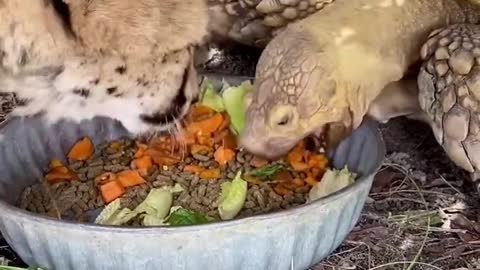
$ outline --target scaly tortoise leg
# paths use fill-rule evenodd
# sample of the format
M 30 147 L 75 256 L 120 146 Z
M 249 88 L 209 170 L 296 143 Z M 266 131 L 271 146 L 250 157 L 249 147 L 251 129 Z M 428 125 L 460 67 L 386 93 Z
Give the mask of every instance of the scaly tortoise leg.
M 210 32 L 216 36 L 221 38 L 228 39 L 251 46 L 264 47 L 273 37 L 284 29 L 288 24 L 296 21 L 316 12 L 336 0 L 209 0 Z
M 470 173 L 477 189 L 480 193 L 480 25 L 473 25 L 463 24 L 459 25 L 453 25 L 433 31 L 421 51 L 421 56 L 424 63 L 420 71 L 418 78 L 420 106 L 427 116 L 437 141 L 444 149 L 453 162 Z
M 405 116 L 407 117 L 416 115 L 422 112 L 418 100 L 418 89 L 416 80 L 413 78 L 405 78 L 397 82 L 393 82 L 387 85 L 369 107 L 368 115 L 377 121 L 383 123 L 387 123 L 390 119 L 401 116 Z

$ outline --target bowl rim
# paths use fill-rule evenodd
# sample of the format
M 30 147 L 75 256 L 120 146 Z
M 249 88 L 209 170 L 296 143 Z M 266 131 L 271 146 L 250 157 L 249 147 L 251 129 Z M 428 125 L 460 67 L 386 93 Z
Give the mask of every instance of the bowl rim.
M 61 220 L 35 213 L 22 209 L 15 205 L 0 199 L 0 212 L 2 212 L 2 219 L 6 216 L 16 216 L 15 220 L 28 220 L 33 223 L 52 226 L 70 230 L 84 230 L 100 232 L 105 231 L 124 234 L 137 233 L 152 233 L 175 234 L 195 231 L 195 232 L 208 230 L 209 231 L 232 227 L 247 223 L 248 224 L 266 220 L 273 220 L 279 218 L 284 218 L 311 211 L 323 205 L 333 204 L 344 196 L 354 193 L 372 177 L 377 173 L 378 169 L 383 165 L 381 161 L 373 170 L 370 174 L 361 176 L 352 184 L 326 196 L 307 204 L 299 205 L 291 208 L 270 213 L 266 213 L 230 220 L 222 220 L 213 223 L 172 227 L 166 226 L 153 226 L 143 227 L 139 226 L 131 227 L 126 227 L 111 225 L 103 225 L 91 223 L 76 222 L 69 220 Z M 378 143 L 377 146 L 377 154 L 383 160 L 386 153 L 386 147 L 380 131 L 378 125 L 370 125 L 366 127 L 366 131 L 372 135 Z

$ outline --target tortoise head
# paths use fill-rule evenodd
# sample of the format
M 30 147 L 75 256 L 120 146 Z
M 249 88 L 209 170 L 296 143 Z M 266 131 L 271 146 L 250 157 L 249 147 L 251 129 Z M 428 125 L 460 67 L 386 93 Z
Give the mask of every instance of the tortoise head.
M 351 98 L 348 93 L 352 88 L 343 83 L 339 83 L 334 54 L 305 31 L 296 31 L 288 28 L 267 45 L 258 62 L 254 90 L 246 100 L 247 111 L 245 128 L 240 136 L 239 143 L 245 150 L 259 156 L 269 159 L 275 159 L 285 154 L 303 139 L 311 135 L 322 137 L 326 140 L 327 147 L 333 147 L 359 125 L 364 114 L 364 110 L 357 115 L 355 110 L 351 110 Z

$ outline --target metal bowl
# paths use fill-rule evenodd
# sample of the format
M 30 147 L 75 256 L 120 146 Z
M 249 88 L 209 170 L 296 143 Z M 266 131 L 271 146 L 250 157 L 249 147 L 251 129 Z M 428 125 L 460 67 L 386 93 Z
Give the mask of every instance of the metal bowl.
M 22 210 L 14 206 L 24 188 L 36 182 L 51 158 L 64 156 L 69 147 L 83 136 L 90 136 L 96 144 L 129 135 L 119 123 L 108 119 L 100 118 L 78 124 L 63 122 L 48 126 L 41 116 L 31 118 L 12 118 L 0 125 L 0 230 L 9 244 L 27 264 L 50 270 L 59 270 L 186 269 L 232 270 L 265 269 L 277 270 L 296 269 L 304 270 L 325 258 L 340 245 L 357 221 L 371 187 L 374 175 L 380 166 L 385 154 L 385 148 L 375 122 L 367 119 L 350 137 L 344 140 L 330 156 L 335 167 L 342 168 L 346 165 L 360 175 L 359 179 L 352 185 L 313 203 L 279 212 L 212 224 L 172 228 L 153 227 L 145 228 L 126 228 L 59 221 Z

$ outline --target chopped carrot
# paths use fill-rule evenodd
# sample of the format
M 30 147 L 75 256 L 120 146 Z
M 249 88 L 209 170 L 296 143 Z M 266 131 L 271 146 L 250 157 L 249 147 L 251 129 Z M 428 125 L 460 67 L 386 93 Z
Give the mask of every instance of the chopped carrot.
M 142 157 L 145 153 L 145 152 L 148 148 L 148 146 L 144 144 L 140 143 L 137 142 L 137 150 L 134 155 L 134 158 L 138 158 Z
M 70 173 L 70 171 L 67 167 L 63 166 L 57 166 L 59 167 L 55 167 L 50 170 L 49 173 Z
M 207 154 L 212 151 L 213 151 L 213 149 L 207 146 L 203 145 L 193 144 L 195 145 L 191 145 L 190 149 L 190 153 L 193 155 L 198 154 L 202 155 Z
M 181 161 L 181 157 L 172 156 L 171 154 L 165 151 L 162 151 L 150 148 L 145 151 L 145 155 L 147 155 L 151 157 L 154 163 L 161 166 L 164 165 L 170 166 L 178 163 Z
M 184 172 L 188 172 L 196 174 L 199 174 L 205 170 L 206 169 L 196 165 L 186 165 L 183 170 Z
M 178 136 L 177 139 L 179 143 L 187 145 L 192 145 L 196 143 L 196 139 L 194 135 L 189 133 L 185 133 L 183 134 Z
M 219 147 L 215 152 L 214 154 L 214 158 L 220 165 L 224 165 L 228 163 L 230 161 L 234 160 L 235 156 L 235 152 L 233 150 L 226 148 L 223 147 Z
M 230 118 L 227 113 L 223 112 L 222 111 L 223 120 L 221 124 L 218 128 L 218 132 L 219 131 L 227 130 L 230 125 Z
M 45 176 L 45 180 L 49 183 L 52 184 L 65 181 L 70 181 L 74 179 L 74 177 L 71 173 L 67 172 L 68 173 L 62 172 L 50 172 Z
M 203 105 L 197 104 L 193 106 L 192 107 L 185 118 L 189 120 L 190 121 L 197 121 L 201 118 L 212 114 L 216 112 L 215 111 L 209 107 Z
M 217 113 L 212 116 L 208 118 L 203 120 L 197 121 L 191 123 L 187 126 L 187 130 L 194 134 L 206 135 L 211 134 L 218 130 L 219 127 L 221 126 L 224 119 L 223 115 L 219 113 Z
M 298 163 L 302 162 L 303 157 L 302 153 L 296 151 L 292 151 L 287 154 L 287 159 L 288 163 Z
M 133 160 L 131 163 L 132 170 L 133 169 L 137 169 L 141 174 L 146 175 L 151 168 L 152 168 L 153 164 L 152 158 L 149 156 L 144 156 Z
M 209 135 L 197 135 L 196 138 L 199 144 L 201 145 L 210 146 L 208 147 L 213 147 L 215 142 L 214 143 L 214 138 L 213 138 Z
M 289 190 L 293 190 L 292 191 L 296 189 L 297 188 L 299 187 L 292 181 L 288 181 L 280 183 L 283 185 L 281 186 Z
M 132 170 L 124 170 L 126 171 L 119 172 L 117 175 L 117 181 L 125 188 L 142 184 L 146 183 L 145 179 L 141 176 L 140 175 L 138 171 Z
M 178 164 L 180 161 L 181 163 L 181 159 L 171 156 L 155 156 L 157 157 L 152 157 L 154 163 L 161 166 L 166 165 L 166 166 L 170 166 Z
M 315 168 L 324 170 L 326 167 L 328 163 L 328 160 L 326 156 L 317 154 L 318 155 L 312 155 L 308 160 L 308 166 L 311 168 Z
M 259 168 L 267 166 L 269 162 L 268 161 L 255 156 L 251 159 L 250 164 L 251 166 L 257 168 Z
M 305 181 L 308 185 L 313 186 L 317 183 L 320 182 L 316 180 L 313 176 L 309 175 L 305 178 Z
M 303 162 L 304 160 L 307 164 L 312 154 L 310 151 L 306 150 L 304 150 L 303 153 Z
M 207 169 L 203 171 L 199 174 L 199 177 L 202 179 L 208 179 L 212 180 L 220 178 L 221 174 L 220 170 L 219 168 L 216 168 L 212 169 Z
M 283 183 L 280 183 L 276 185 L 275 184 L 274 188 L 273 188 L 276 193 L 282 196 L 287 195 L 289 193 L 291 193 L 291 191 L 284 187 L 285 186 L 281 184 Z
M 310 171 L 311 174 L 315 179 L 320 178 L 321 178 L 322 175 L 323 177 L 324 170 L 323 170 L 316 168 L 312 168 Z
M 52 168 L 60 167 L 64 167 L 64 164 L 58 159 L 55 159 L 51 160 L 51 161 L 49 165 L 49 168 L 54 169 Z
M 303 162 L 290 162 L 291 167 L 296 171 L 307 171 L 309 169 L 308 164 L 307 164 Z
M 84 137 L 84 138 L 76 143 L 72 148 L 68 154 L 68 158 L 72 160 L 79 161 L 83 161 L 87 160 L 93 155 L 94 151 L 94 147 L 93 143 L 88 137 Z
M 305 185 L 305 182 L 302 180 L 298 178 L 296 178 L 292 180 L 292 184 L 293 182 L 297 187 L 301 187 Z
M 237 140 L 235 136 L 230 130 L 231 129 L 225 129 L 215 135 L 214 139 L 214 143 L 219 144 L 224 147 L 227 148 L 232 149 L 236 149 L 237 147 Z
M 108 204 L 109 203 L 122 196 L 125 192 L 126 191 L 124 187 L 117 181 L 110 181 L 100 186 L 100 191 L 104 202 Z
M 283 182 L 292 181 L 293 179 L 293 177 L 291 173 L 287 170 L 281 169 L 283 170 L 278 171 L 273 177 L 273 180 L 276 181 Z
M 117 180 L 117 175 L 111 172 L 106 172 L 108 173 L 104 173 L 98 176 L 94 179 L 94 183 L 97 185 L 101 185 L 109 182 Z

